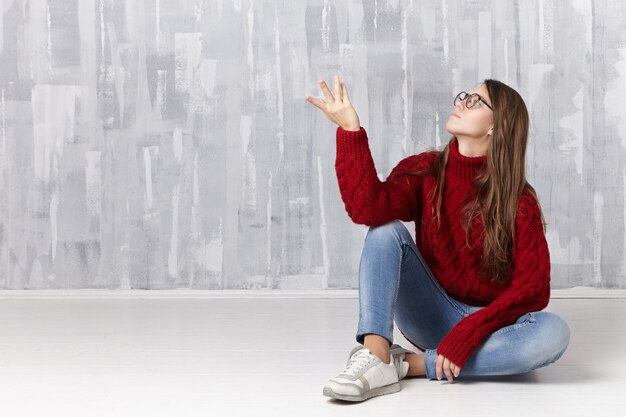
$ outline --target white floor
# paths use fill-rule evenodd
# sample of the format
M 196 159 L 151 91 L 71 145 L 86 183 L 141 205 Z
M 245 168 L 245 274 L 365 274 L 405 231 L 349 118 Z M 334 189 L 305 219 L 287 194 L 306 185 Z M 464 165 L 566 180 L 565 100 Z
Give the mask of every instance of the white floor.
M 326 380 L 343 370 L 349 350 L 356 345 L 354 337 L 358 316 L 358 299 L 273 298 L 125 299 L 25 299 L 0 297 L 0 417 L 46 416 L 83 417 L 110 416 L 326 416 L 438 415 L 447 416 L 622 416 L 626 407 L 626 354 L 624 350 L 626 338 L 626 299 L 553 299 L 546 310 L 558 313 L 569 322 L 573 335 L 568 349 L 558 362 L 523 375 L 458 379 L 453 383 L 415 378 L 401 380 L 402 391 L 356 404 L 334 400 L 321 395 Z M 412 349 L 396 328 L 395 342 Z

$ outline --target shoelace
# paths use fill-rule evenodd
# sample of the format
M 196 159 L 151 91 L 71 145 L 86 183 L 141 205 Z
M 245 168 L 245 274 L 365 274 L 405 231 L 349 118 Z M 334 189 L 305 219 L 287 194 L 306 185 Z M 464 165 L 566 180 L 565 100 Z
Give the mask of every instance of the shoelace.
M 342 373 L 350 375 L 355 375 L 360 372 L 361 369 L 369 363 L 371 359 L 365 350 L 360 350 L 352 357 L 347 367 Z

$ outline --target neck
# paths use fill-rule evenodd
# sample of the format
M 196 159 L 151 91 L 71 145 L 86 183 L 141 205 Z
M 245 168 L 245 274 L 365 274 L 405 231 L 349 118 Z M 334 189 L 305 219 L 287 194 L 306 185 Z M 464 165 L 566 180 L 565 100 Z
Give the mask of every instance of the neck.
M 486 155 L 489 144 L 488 138 L 486 137 L 482 139 L 469 139 L 462 137 L 455 136 L 458 142 L 458 147 L 459 153 L 464 156 L 471 157 L 485 156 Z
M 460 143 L 456 137 L 450 144 L 450 152 L 446 168 L 446 176 L 458 181 L 465 183 L 469 183 L 484 169 L 487 158 L 486 154 L 478 156 L 467 156 L 462 154 L 459 149 Z

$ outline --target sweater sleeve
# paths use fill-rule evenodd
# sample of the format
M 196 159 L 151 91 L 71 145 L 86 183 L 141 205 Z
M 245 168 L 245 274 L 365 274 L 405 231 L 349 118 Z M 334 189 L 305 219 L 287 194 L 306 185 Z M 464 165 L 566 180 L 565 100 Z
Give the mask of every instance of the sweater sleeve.
M 416 217 L 418 210 L 421 186 L 423 178 L 408 174 L 399 174 L 393 179 L 382 182 L 378 177 L 370 150 L 366 130 L 361 127 L 359 131 L 347 131 L 338 126 L 336 137 L 337 152 L 335 166 L 340 193 L 347 212 L 354 223 L 370 226 L 375 226 L 383 224 L 395 219 L 406 221 L 413 221 Z M 408 170 L 415 171 L 425 169 L 422 154 L 407 157 L 400 161 L 393 169 L 390 175 L 399 170 Z
M 541 219 L 540 208 L 535 197 L 521 197 L 519 208 L 516 218 L 516 236 L 512 252 L 513 264 L 513 276 L 509 287 L 487 306 L 469 315 L 457 323 L 441 341 L 436 351 L 458 366 L 463 367 L 471 354 L 493 332 L 501 328 L 515 323 L 519 317 L 529 312 L 542 310 L 548 305 L 550 296 L 550 257 Z

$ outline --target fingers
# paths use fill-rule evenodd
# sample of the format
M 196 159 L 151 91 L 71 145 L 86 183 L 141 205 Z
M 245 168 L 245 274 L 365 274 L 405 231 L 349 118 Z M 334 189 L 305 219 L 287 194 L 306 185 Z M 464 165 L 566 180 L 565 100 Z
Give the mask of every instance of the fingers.
M 441 381 L 442 375 L 446 377 L 449 382 L 453 382 L 453 376 L 458 377 L 460 370 L 460 368 L 449 360 L 449 359 L 444 357 L 443 355 L 439 354 L 436 360 L 436 378 Z
M 456 365 L 452 363 L 451 364 L 451 369 L 455 377 L 458 377 L 460 372 L 460 368 Z
M 449 382 L 452 382 L 452 376 L 450 368 L 450 360 L 447 358 L 445 358 L 443 364 L 443 370 L 445 374 L 445 375 Z
M 437 359 L 436 360 L 436 376 L 438 380 L 441 380 L 442 372 L 443 359 L 444 359 L 443 355 L 438 355 Z
M 314 105 L 322 110 L 325 109 L 325 106 L 327 103 L 320 99 L 314 98 L 316 97 L 306 96 L 307 100 Z
M 336 100 L 342 101 L 343 99 L 347 97 L 347 89 L 344 83 L 340 83 L 339 77 L 335 75 L 334 78 L 334 95 L 329 89 L 327 85 L 324 80 L 320 80 L 320 86 L 324 95 L 327 99 L 329 103 L 333 103 Z
M 335 75 L 334 80 L 334 87 L 335 97 L 339 100 L 341 101 L 341 94 L 339 77 Z
M 346 83 L 342 83 L 342 98 L 344 102 L 350 103 L 350 101 L 348 95 L 347 88 L 345 84 Z
M 324 95 L 329 101 L 331 103 L 335 102 L 335 98 L 332 94 L 324 80 L 321 80 L 320 83 L 321 88 Z

